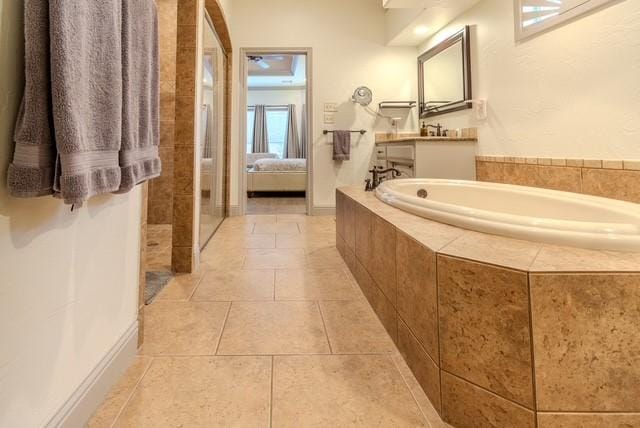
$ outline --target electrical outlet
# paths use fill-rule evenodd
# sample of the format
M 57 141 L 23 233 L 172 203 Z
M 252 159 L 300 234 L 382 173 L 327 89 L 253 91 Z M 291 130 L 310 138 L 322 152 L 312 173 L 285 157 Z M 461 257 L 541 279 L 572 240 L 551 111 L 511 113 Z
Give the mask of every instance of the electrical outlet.
M 333 113 L 325 113 L 324 116 L 324 124 L 335 124 L 335 114 Z
M 324 103 L 324 112 L 329 113 L 338 111 L 338 104 L 334 102 L 326 102 L 328 103 Z
M 486 120 L 488 115 L 487 112 L 487 101 L 483 99 L 480 99 L 475 102 L 475 107 L 476 119 L 479 120 Z

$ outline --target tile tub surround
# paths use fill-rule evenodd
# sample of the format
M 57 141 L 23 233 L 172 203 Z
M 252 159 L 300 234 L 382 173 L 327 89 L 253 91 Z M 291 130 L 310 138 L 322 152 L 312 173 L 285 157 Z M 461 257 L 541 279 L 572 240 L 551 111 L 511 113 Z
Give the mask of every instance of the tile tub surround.
M 640 182 L 640 160 L 604 160 L 582 159 L 568 159 L 524 157 L 488 156 L 476 156 L 477 180 L 484 181 L 553 189 L 640 203 L 640 186 L 636 185 Z
M 337 190 L 337 247 L 378 317 L 387 330 L 427 396 L 445 421 L 455 426 L 516 426 L 520 427 L 601 426 L 603 420 L 623 423 L 640 421 L 640 337 L 632 326 L 640 325 L 640 254 L 597 251 L 549 245 L 468 231 L 417 217 L 387 205 L 359 187 L 346 187 Z M 382 276 L 380 253 L 385 257 L 385 272 Z

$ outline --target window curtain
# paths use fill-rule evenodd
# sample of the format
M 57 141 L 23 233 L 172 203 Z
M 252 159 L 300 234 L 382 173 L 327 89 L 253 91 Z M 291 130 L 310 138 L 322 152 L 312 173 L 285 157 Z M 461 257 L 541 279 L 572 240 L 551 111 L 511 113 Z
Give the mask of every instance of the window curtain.
M 283 158 L 300 158 L 300 147 L 297 123 L 296 106 L 292 104 L 288 104 L 288 124 L 286 134 L 284 151 L 283 152 Z
M 255 109 L 255 113 L 253 135 L 252 153 L 269 153 L 269 147 L 267 125 L 266 109 L 264 105 L 256 105 Z
M 303 104 L 302 109 L 301 125 L 300 142 L 300 158 L 306 159 L 307 157 L 307 109 L 306 104 Z

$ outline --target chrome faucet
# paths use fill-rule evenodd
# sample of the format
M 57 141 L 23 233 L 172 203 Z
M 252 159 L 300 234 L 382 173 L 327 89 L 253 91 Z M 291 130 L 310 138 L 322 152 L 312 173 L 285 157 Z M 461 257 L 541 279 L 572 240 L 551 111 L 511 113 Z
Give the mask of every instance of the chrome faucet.
M 392 174 L 392 178 L 396 178 L 400 176 L 401 172 L 395 168 L 391 168 L 383 170 L 379 170 L 374 167 L 373 169 L 368 171 L 372 174 L 372 178 L 367 178 L 365 181 L 366 185 L 365 186 L 365 191 L 373 191 L 384 181 L 386 177 L 384 174 L 391 172 Z

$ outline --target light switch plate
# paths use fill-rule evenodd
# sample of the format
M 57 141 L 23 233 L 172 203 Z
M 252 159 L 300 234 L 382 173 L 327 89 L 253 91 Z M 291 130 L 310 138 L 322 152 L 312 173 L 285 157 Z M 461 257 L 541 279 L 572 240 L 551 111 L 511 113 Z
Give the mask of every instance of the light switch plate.
M 324 123 L 327 124 L 335 124 L 335 114 L 333 113 L 325 113 L 324 116 Z
M 338 111 L 338 104 L 334 102 L 326 102 L 328 103 L 324 103 L 324 112 L 329 113 Z

